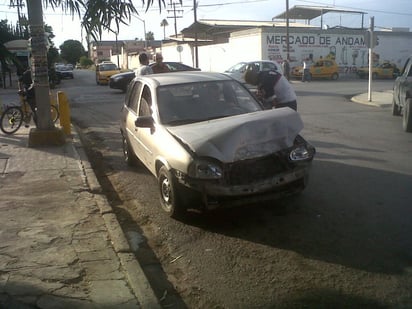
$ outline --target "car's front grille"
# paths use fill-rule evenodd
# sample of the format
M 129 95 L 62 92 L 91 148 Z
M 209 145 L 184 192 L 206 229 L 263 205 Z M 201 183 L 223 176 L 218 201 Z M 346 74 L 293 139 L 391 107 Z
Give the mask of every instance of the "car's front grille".
M 280 152 L 275 154 L 257 159 L 245 160 L 225 165 L 224 171 L 225 177 L 225 181 L 227 185 L 244 185 L 270 178 L 280 173 L 284 172 L 293 168 L 293 165 L 288 161 L 286 153 Z

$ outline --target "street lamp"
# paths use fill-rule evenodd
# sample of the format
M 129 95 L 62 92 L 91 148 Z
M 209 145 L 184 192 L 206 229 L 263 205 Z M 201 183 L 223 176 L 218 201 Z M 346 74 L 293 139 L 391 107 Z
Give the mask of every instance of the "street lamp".
M 143 22 L 144 34 L 144 46 L 146 50 L 147 47 L 146 32 L 145 20 L 141 18 L 136 15 L 134 16 L 139 20 Z

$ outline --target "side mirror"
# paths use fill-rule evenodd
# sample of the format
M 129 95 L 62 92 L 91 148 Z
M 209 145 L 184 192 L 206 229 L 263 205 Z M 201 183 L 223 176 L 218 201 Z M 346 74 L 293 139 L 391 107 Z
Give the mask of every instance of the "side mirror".
M 135 125 L 136 127 L 145 128 L 152 128 L 154 125 L 154 121 L 152 117 L 153 116 L 141 116 L 143 117 L 138 117 L 135 121 Z

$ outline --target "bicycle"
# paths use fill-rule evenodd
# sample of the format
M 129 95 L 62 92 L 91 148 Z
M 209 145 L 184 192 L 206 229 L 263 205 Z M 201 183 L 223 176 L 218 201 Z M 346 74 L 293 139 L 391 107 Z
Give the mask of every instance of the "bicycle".
M 24 121 L 26 127 L 28 127 L 32 119 L 36 122 L 36 114 L 32 111 L 30 106 L 27 100 L 27 94 L 23 91 L 19 91 L 18 93 L 20 100 L 20 106 L 5 106 L 2 114 L 0 118 L 0 128 L 3 133 L 8 134 L 12 134 L 16 132 L 21 126 Z M 59 118 L 59 113 L 58 108 L 54 105 L 50 105 L 51 111 L 51 118 L 54 124 Z

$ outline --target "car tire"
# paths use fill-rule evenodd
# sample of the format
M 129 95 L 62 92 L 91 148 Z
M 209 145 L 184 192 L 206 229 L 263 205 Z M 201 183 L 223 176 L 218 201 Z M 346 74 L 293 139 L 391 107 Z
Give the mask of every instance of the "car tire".
M 132 149 L 126 137 L 122 134 L 122 144 L 124 161 L 130 166 L 135 166 L 137 163 L 137 158 Z
M 375 72 L 373 73 L 372 74 L 372 79 L 374 80 L 378 78 L 378 74 Z
M 176 180 L 166 166 L 162 166 L 159 171 L 158 176 L 158 187 L 159 191 L 160 203 L 164 211 L 166 211 L 170 217 L 177 219 L 181 217 L 186 212 L 186 208 L 183 203 L 179 194 L 178 184 Z
M 400 116 L 401 114 L 400 108 L 396 103 L 396 101 L 394 97 L 393 96 L 392 105 L 392 115 L 395 116 Z
M 412 132 L 412 113 L 411 108 L 412 110 L 412 99 L 410 98 L 406 100 L 405 105 L 403 109 L 403 127 L 404 131 L 408 132 Z
M 331 77 L 332 80 L 337 80 L 339 77 L 338 73 L 333 73 Z

